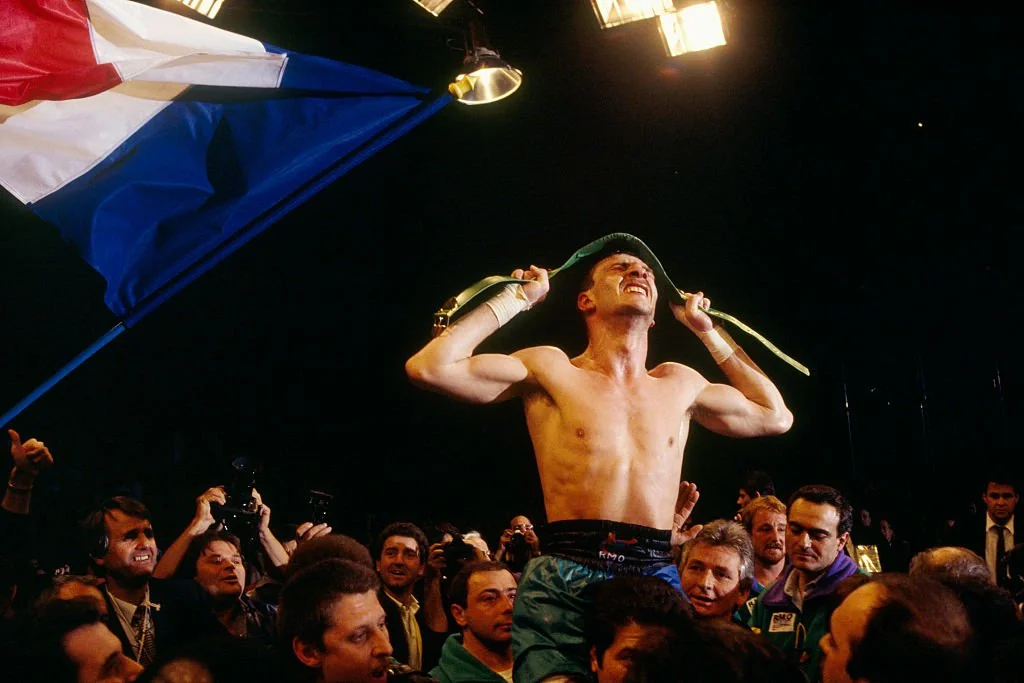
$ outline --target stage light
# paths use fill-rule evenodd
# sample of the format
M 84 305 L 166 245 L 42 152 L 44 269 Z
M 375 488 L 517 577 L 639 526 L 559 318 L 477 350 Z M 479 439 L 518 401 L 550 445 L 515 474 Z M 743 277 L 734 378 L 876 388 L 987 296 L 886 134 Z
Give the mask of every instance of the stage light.
M 435 16 L 439 16 L 454 0 L 412 0 L 418 5 Z
M 448 88 L 450 93 L 461 103 L 469 105 L 487 104 L 506 98 L 517 90 L 522 82 L 522 73 L 503 60 L 500 55 L 488 42 L 482 24 L 478 21 L 474 20 L 469 23 L 469 33 L 462 70 Z
M 194 10 L 210 19 L 214 19 L 220 10 L 224 0 L 177 0 L 187 7 Z
M 725 32 L 722 19 L 716 2 L 712 1 L 690 5 L 672 13 L 659 16 L 659 29 L 667 52 L 671 57 L 690 52 L 704 50 L 726 44 Z
M 605 29 L 632 22 L 651 18 L 676 11 L 673 0 L 590 0 L 601 27 Z

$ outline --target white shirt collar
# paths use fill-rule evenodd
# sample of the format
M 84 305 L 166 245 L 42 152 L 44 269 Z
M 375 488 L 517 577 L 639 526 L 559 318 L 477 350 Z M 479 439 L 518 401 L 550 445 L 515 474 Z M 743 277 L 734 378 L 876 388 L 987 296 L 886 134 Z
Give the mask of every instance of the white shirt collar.
M 1011 535 L 1015 537 L 1014 528 L 1014 521 L 1015 515 L 1011 515 L 1010 519 L 1003 525 L 1010 533 Z M 986 531 L 991 530 L 997 524 L 990 515 L 991 514 L 986 513 Z

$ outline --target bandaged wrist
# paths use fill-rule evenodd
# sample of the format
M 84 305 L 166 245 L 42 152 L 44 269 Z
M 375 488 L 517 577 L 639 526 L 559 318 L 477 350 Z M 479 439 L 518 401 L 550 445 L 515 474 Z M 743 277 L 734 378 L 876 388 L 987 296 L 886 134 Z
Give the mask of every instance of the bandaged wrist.
M 484 303 L 497 319 L 499 326 L 503 326 L 516 315 L 522 311 L 530 309 L 530 303 L 519 283 L 506 285 L 499 294 Z
M 735 352 L 738 346 L 729 333 L 720 327 L 716 327 L 711 330 L 698 335 L 701 340 L 710 352 L 716 364 L 722 364 Z

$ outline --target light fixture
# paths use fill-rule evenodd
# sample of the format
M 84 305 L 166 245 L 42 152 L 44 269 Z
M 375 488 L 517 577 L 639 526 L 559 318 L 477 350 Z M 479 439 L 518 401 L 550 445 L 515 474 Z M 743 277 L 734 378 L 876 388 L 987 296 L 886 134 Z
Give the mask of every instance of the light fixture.
M 412 0 L 418 5 L 436 17 L 440 15 L 454 0 Z
M 224 0 L 177 0 L 187 7 L 210 19 L 214 18 L 220 10 Z
M 659 16 L 659 29 L 668 55 L 675 56 L 727 44 L 722 18 L 715 1 L 692 4 L 672 13 Z
M 469 105 L 487 104 L 506 98 L 517 90 L 522 82 L 522 73 L 508 64 L 488 42 L 483 26 L 479 20 L 470 20 L 463 68 L 448 88 L 450 93 L 461 103 Z
M 651 18 L 675 11 L 674 0 L 590 0 L 601 27 L 605 29 L 632 22 Z

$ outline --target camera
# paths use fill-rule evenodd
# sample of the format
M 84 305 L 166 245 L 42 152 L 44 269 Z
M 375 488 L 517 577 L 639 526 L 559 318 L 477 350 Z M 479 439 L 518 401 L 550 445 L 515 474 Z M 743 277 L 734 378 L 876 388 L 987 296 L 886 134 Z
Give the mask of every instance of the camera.
M 444 547 L 445 573 L 447 579 L 455 576 L 463 565 L 476 559 L 476 551 L 474 547 L 465 541 L 462 533 L 455 533 L 451 542 L 447 543 Z
M 529 544 L 526 539 L 524 532 L 516 529 L 513 533 L 511 538 L 508 543 L 508 552 L 518 557 L 523 555 L 530 550 Z
M 310 490 L 308 502 L 309 509 L 309 519 L 314 525 L 323 523 L 327 523 L 330 504 L 334 496 L 325 492 L 314 490 Z
M 258 513 L 253 495 L 257 470 L 246 458 L 240 457 L 231 462 L 232 473 L 229 482 L 225 487 L 226 495 L 226 503 L 221 506 L 212 506 L 211 512 L 223 529 L 238 536 L 245 543 L 255 541 L 258 524 Z

